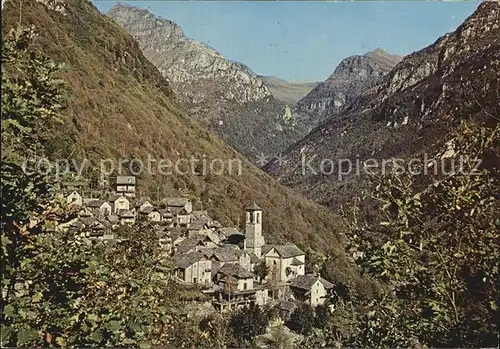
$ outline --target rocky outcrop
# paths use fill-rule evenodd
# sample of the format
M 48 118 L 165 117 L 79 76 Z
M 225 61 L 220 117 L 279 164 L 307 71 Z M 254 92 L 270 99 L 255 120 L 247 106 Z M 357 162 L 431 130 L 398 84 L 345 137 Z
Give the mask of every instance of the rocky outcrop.
M 294 113 L 297 118 L 303 119 L 311 128 L 322 122 L 326 117 L 338 113 L 355 100 L 365 91 L 375 85 L 401 60 L 400 56 L 390 54 L 381 49 L 377 49 L 364 55 L 358 55 L 349 57 L 342 60 L 330 77 L 315 88 L 306 96 L 298 102 L 294 109 Z
M 444 36 L 428 47 L 407 56 L 398 64 L 379 83 L 333 117 L 330 110 L 326 121 L 289 149 L 279 161 L 273 161 L 266 166 L 267 171 L 277 177 L 280 181 L 333 208 L 338 208 L 338 203 L 358 192 L 368 183 L 368 177 L 363 175 L 364 162 L 369 159 L 381 160 L 395 158 L 408 159 L 425 152 L 437 144 L 445 142 L 448 134 L 465 118 L 487 123 L 498 122 L 500 77 L 500 38 L 499 34 L 500 14 L 500 4 L 496 2 L 485 2 L 454 32 Z M 345 167 L 349 160 L 352 166 L 351 170 Z M 344 158 L 344 164 L 339 163 Z
M 183 105 L 189 110 L 191 115 L 200 120 L 232 146 L 254 162 L 260 153 L 270 154 L 276 153 L 295 141 L 299 140 L 305 133 L 305 128 L 299 124 L 286 122 L 283 118 L 285 103 L 275 100 L 263 80 L 242 63 L 227 60 L 215 50 L 203 43 L 195 41 L 185 36 L 181 28 L 175 23 L 169 20 L 156 17 L 148 11 L 134 7 L 117 4 L 106 14 L 136 38 L 146 57 L 155 65 L 170 84 Z

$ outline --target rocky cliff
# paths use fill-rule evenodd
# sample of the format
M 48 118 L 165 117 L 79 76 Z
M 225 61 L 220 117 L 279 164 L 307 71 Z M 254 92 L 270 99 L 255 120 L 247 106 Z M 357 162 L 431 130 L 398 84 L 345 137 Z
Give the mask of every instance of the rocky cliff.
M 275 99 L 269 89 L 258 76 L 243 64 L 227 60 L 216 51 L 203 43 L 195 41 L 185 36 L 181 28 L 175 23 L 169 20 L 156 17 L 148 11 L 134 7 L 118 4 L 111 9 L 107 15 L 119 24 L 137 40 L 144 54 L 159 70 L 170 83 L 174 92 L 191 114 L 202 121 L 231 145 L 254 161 L 259 154 L 277 152 L 305 135 L 305 129 L 297 124 L 285 122 L 283 118 L 285 104 Z
M 348 107 L 316 128 L 303 139 L 288 149 L 284 158 L 267 165 L 266 170 L 277 177 L 281 182 L 297 189 L 314 199 L 333 208 L 338 208 L 338 203 L 358 192 L 367 183 L 366 168 L 368 159 L 378 160 L 379 167 L 383 159 L 401 158 L 406 161 L 415 156 L 420 156 L 433 146 L 445 142 L 448 134 L 464 119 L 487 123 L 498 123 L 500 76 L 500 4 L 496 2 L 485 2 L 454 32 L 446 35 L 431 45 L 406 57 L 374 87 Z M 350 171 L 347 159 L 353 165 Z
M 336 68 L 334 72 L 325 81 L 321 83 L 302 99 L 298 102 L 293 111 L 296 117 L 305 121 L 309 127 L 313 127 L 319 124 L 328 116 L 339 113 L 345 106 L 350 104 L 364 92 L 375 85 L 401 60 L 400 56 L 390 54 L 381 49 L 377 49 L 364 55 L 358 55 L 345 58 Z

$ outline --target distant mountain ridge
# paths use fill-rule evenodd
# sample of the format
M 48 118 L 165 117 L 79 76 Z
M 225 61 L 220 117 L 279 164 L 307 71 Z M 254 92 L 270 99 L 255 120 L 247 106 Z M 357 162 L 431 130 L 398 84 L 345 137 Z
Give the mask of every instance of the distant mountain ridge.
M 192 115 L 199 119 L 236 149 L 253 161 L 261 153 L 276 153 L 305 135 L 305 128 L 299 124 L 286 122 L 283 118 L 285 103 L 275 99 L 263 80 L 242 63 L 228 60 L 209 46 L 186 37 L 179 25 L 169 20 L 156 17 L 147 10 L 126 5 L 118 4 L 111 8 L 107 15 L 120 25 L 137 40 L 144 54 L 159 70 L 169 82 L 179 99 Z
M 381 160 L 394 158 L 411 159 L 447 142 L 447 136 L 465 119 L 488 124 L 498 123 L 500 78 L 500 6 L 498 2 L 487 1 L 480 4 L 478 8 L 457 30 L 438 39 L 434 44 L 407 56 L 399 63 L 376 85 L 367 91 L 346 108 L 334 115 L 335 110 L 328 110 L 324 123 L 317 127 L 303 139 L 286 150 L 281 161 L 273 160 L 264 168 L 281 182 L 303 193 L 308 197 L 335 210 L 342 204 L 368 184 L 368 176 L 363 174 L 363 162 L 367 159 Z M 335 161 L 340 159 L 350 160 L 354 164 L 359 160 L 361 175 L 353 171 L 339 179 L 338 175 L 343 168 Z M 324 159 L 331 161 L 326 174 L 317 170 Z
M 388 53 L 380 48 L 362 55 L 356 55 L 348 57 L 342 60 L 335 70 L 325 81 L 318 84 L 313 90 L 297 103 L 293 110 L 295 118 L 304 119 L 308 126 L 312 128 L 322 122 L 326 117 L 339 112 L 346 106 L 356 100 L 363 92 L 372 87 L 396 65 L 400 61 L 402 57 Z

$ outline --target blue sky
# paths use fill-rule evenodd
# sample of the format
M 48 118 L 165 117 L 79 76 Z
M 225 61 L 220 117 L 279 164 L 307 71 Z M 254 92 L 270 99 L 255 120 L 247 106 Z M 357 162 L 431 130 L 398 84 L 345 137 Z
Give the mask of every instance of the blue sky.
M 258 1 L 238 2 L 144 1 L 121 1 L 127 4 L 149 9 L 154 14 L 174 21 L 180 25 L 187 36 L 206 43 L 229 59 L 242 62 L 258 74 L 274 76 L 291 81 L 318 81 L 326 79 L 342 59 L 351 55 L 362 54 L 379 47 L 396 54 L 405 55 L 429 45 L 446 33 L 452 31 L 477 8 L 479 1 L 431 2 L 395 1 L 377 2 L 273 2 Z M 102 13 L 106 13 L 117 1 L 92 0 Z

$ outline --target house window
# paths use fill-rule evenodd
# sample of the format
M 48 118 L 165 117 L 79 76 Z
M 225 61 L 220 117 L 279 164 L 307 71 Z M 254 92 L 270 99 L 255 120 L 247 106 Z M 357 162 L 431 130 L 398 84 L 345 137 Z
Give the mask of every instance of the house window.
M 256 216 L 256 223 L 260 223 L 260 213 L 257 213 Z
M 247 290 L 247 283 L 245 282 L 243 286 L 244 286 L 244 290 Z

